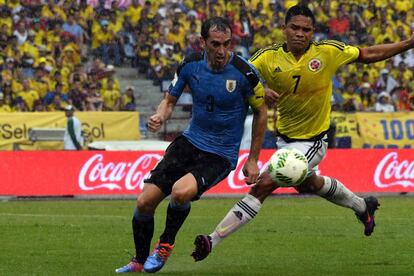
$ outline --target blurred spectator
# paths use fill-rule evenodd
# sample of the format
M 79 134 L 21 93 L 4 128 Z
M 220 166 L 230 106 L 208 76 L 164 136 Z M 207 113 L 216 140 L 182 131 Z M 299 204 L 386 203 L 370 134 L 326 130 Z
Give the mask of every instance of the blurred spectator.
M 268 28 L 264 25 L 259 28 L 258 33 L 255 34 L 253 41 L 253 52 L 257 51 L 258 49 L 263 48 L 272 44 L 272 42 L 270 37 L 268 34 Z
M 349 29 L 349 25 L 350 25 L 349 19 L 342 9 L 338 9 L 335 17 L 330 20 L 328 24 L 329 28 L 329 38 L 337 40 L 347 42 L 347 39 L 346 34 Z
M 115 76 L 115 69 L 113 65 L 107 65 L 105 69 L 100 82 L 101 88 L 102 90 L 106 90 L 108 86 L 107 86 L 110 80 L 111 81 L 113 82 L 113 89 L 118 91 L 119 93 L 120 89 L 120 85 L 119 81 Z
M 91 83 L 86 87 L 87 91 L 87 95 L 85 100 L 86 102 L 86 110 L 89 111 L 102 111 L 103 109 L 103 99 L 99 91 L 97 84 Z
M 150 67 L 150 63 L 151 45 L 148 40 L 148 38 L 144 35 L 146 34 L 140 34 L 138 38 L 138 41 L 135 50 L 137 60 L 138 72 L 142 74 L 144 74 L 142 73 L 148 74 Z
M 66 14 L 63 10 L 59 5 L 56 5 L 56 2 L 53 0 L 48 0 L 47 3 L 47 5 L 43 5 L 41 10 L 41 14 L 42 18 L 45 18 L 49 20 L 59 20 L 66 21 L 67 17 L 66 18 Z
M 78 83 L 74 83 L 71 89 L 68 94 L 69 104 L 71 105 L 78 110 L 83 111 L 87 110 L 86 109 L 86 101 L 87 94 L 85 90 L 83 88 L 81 82 L 76 82 Z
M 69 14 L 67 18 L 67 20 L 62 26 L 62 30 L 71 34 L 76 38 L 76 42 L 78 43 L 83 44 L 84 40 L 84 31 L 82 27 L 75 21 L 75 18 L 73 14 Z
M 41 99 L 40 98 L 38 91 L 35 90 L 31 88 L 29 80 L 28 81 L 27 79 L 23 81 L 23 90 L 18 93 L 18 95 L 23 101 L 27 108 L 27 111 L 33 111 L 34 102 L 37 100 Z
M 12 81 L 15 76 L 15 71 L 16 71 L 14 59 L 12 58 L 7 58 L 6 61 L 5 68 L 2 70 L 1 75 L 1 79 L 3 83 L 7 83 L 11 84 Z
M 198 52 L 202 51 L 200 43 L 200 34 L 198 31 L 198 27 L 196 22 L 191 22 L 190 27 L 187 31 L 185 39 L 186 43 L 186 48 L 183 48 L 186 55 L 188 55 L 193 52 Z
M 371 111 L 374 109 L 375 99 L 375 95 L 372 90 L 370 84 L 367 82 L 366 82 L 362 84 L 359 90 L 359 94 L 363 108 L 361 109 L 364 111 Z
M 61 94 L 57 94 L 57 92 L 53 97 L 53 98 L 51 103 L 47 105 L 47 110 L 50 111 L 63 111 L 68 104 L 68 103 L 63 101 L 61 97 Z
M 38 101 L 37 99 L 34 103 L 34 106 L 33 111 L 36 112 L 42 112 L 47 111 L 45 106 L 40 99 Z
M 414 67 L 414 56 L 413 51 L 412 49 L 397 55 L 393 58 L 394 60 L 394 66 L 396 67 L 401 63 L 399 62 L 404 62 L 407 66 L 411 68 Z M 414 32 L 414 29 L 413 30 Z
M 344 93 L 342 95 L 344 100 L 343 105 L 343 109 L 345 112 L 349 112 L 362 111 L 363 109 L 361 98 L 356 92 L 355 86 L 352 84 L 348 84 L 345 89 Z
M 379 93 L 377 102 L 375 105 L 375 111 L 378 112 L 394 112 L 395 110 L 395 108 L 393 104 L 391 104 L 391 97 L 386 91 Z
M 397 104 L 397 111 L 410 111 L 410 103 L 409 94 L 408 90 L 404 87 L 399 87 L 397 90 L 396 95 L 398 95 Z
M 59 95 L 60 100 L 67 103 L 68 104 L 69 99 L 67 95 L 63 93 L 63 86 L 61 83 L 57 83 L 53 91 L 48 92 L 44 98 L 43 99 L 43 104 L 46 106 L 51 105 L 56 95 Z
M 139 2 L 139 0 L 132 0 L 132 4 L 128 7 L 125 13 L 125 20 L 127 20 L 131 26 L 136 27 L 141 17 L 141 13 L 142 7 Z
M 185 47 L 185 32 L 180 23 L 176 21 L 174 22 L 173 23 L 172 28 L 168 33 L 166 37 L 166 42 L 170 44 L 171 45 L 175 45 L 173 44 L 178 43 L 182 49 L 183 48 Z M 169 49 L 169 47 L 166 48 Z
M 113 79 L 109 79 L 107 84 L 107 88 L 103 90 L 102 94 L 103 102 L 103 110 L 106 111 L 118 111 L 120 106 L 120 94 L 119 90 L 115 89 Z
M 150 76 L 154 81 L 154 85 L 160 85 L 164 77 L 166 70 L 167 62 L 166 58 L 161 55 L 161 53 L 160 49 L 155 49 L 153 53 L 153 55 L 150 59 L 151 70 L 151 74 Z
M 398 66 L 393 73 L 393 77 L 402 85 L 406 83 L 407 83 L 408 85 L 409 81 L 413 80 L 414 75 L 412 71 L 413 70 L 408 69 L 406 64 L 404 63 L 406 62 L 401 61 L 398 65 Z
M 121 106 L 120 110 L 123 111 L 136 111 L 136 102 L 134 94 L 135 90 L 133 86 L 128 86 L 123 94 L 122 93 L 121 100 Z
M 410 106 L 410 111 L 414 111 L 414 92 L 411 92 L 409 95 L 409 100 L 408 98 Z
M 0 93 L 0 112 L 12 112 L 11 107 L 7 104 L 5 102 L 4 98 L 4 94 L 2 93 Z
M 130 63 L 132 68 L 137 66 L 137 56 L 135 52 L 135 48 L 137 44 L 136 38 L 132 29 L 128 24 L 127 21 L 124 21 L 124 25 L 122 30 L 118 33 L 119 41 L 120 44 L 122 49 L 123 55 L 123 57 L 127 59 Z
M 8 28 L 7 24 L 1 23 L 1 20 L 0 22 L 0 49 L 3 50 L 7 47 L 8 42 L 10 34 L 9 36 L 8 32 Z
M 376 83 L 376 89 L 380 91 L 384 91 L 388 93 L 389 94 L 394 88 L 398 86 L 398 84 L 396 80 L 393 77 L 389 75 L 389 70 L 387 69 L 382 69 L 380 72 L 380 76 Z
M 22 45 L 27 41 L 29 33 L 27 27 L 26 29 L 26 25 L 25 21 L 22 20 L 18 22 L 15 30 L 13 33 L 13 34 L 17 39 L 17 41 L 18 45 Z
M 173 49 L 173 47 L 172 45 L 167 43 L 166 40 L 165 36 L 162 34 L 161 34 L 154 45 L 153 45 L 152 49 L 155 54 L 156 49 L 157 50 L 159 50 L 160 55 L 165 57 L 167 54 L 167 50 L 168 48 Z
M 108 29 L 109 21 L 105 19 L 100 21 L 100 26 L 101 30 L 93 35 L 94 39 L 96 42 L 97 55 L 100 56 L 105 64 L 108 65 L 110 61 L 110 54 L 114 55 L 114 64 L 118 67 L 121 63 L 120 51 L 119 46 L 116 42 L 115 34 Z
M 16 112 L 27 112 L 32 110 L 29 110 L 25 102 L 21 96 L 17 96 L 17 97 L 13 99 L 12 108 L 13 111 Z
M 92 81 L 101 80 L 105 75 L 106 74 L 106 70 L 105 65 L 99 57 L 95 57 L 92 64 L 91 65 L 87 70 L 89 77 L 87 78 L 91 78 L 93 79 L 89 81 Z

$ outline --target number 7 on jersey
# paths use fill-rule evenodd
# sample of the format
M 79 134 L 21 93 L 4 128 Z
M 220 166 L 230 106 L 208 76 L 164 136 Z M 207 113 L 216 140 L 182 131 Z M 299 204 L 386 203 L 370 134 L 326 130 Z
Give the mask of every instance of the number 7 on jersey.
M 295 75 L 291 77 L 296 80 L 296 81 L 293 93 L 295 94 L 297 90 L 300 80 L 301 76 L 299 75 Z

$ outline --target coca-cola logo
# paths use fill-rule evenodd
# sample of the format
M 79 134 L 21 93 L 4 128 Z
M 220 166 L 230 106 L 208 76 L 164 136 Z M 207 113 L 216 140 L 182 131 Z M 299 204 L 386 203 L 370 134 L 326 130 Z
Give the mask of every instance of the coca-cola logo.
M 82 167 L 78 179 L 80 189 L 84 191 L 91 191 L 104 188 L 111 190 L 122 190 L 124 189 L 129 190 L 142 189 L 144 184 L 143 180 L 149 176 L 151 170 L 162 157 L 161 155 L 153 153 L 140 155 L 134 162 L 105 162 L 103 154 L 96 154 L 89 158 Z
M 243 173 L 243 167 L 248 158 L 249 154 L 250 153 L 244 153 L 239 155 L 239 157 L 237 165 L 234 171 L 231 172 L 228 177 L 228 184 L 230 188 L 234 190 L 244 189 L 249 186 L 245 184 L 245 177 Z M 263 172 L 267 167 L 270 161 L 270 160 L 265 163 L 261 162 L 263 161 L 258 161 L 258 166 L 260 170 L 260 172 Z
M 406 188 L 409 187 L 414 187 L 414 160 L 409 161 L 407 160 L 398 160 L 398 152 L 391 152 L 385 156 L 379 163 L 375 171 L 374 177 L 375 185 L 380 188 L 386 188 L 398 185 L 400 185 Z

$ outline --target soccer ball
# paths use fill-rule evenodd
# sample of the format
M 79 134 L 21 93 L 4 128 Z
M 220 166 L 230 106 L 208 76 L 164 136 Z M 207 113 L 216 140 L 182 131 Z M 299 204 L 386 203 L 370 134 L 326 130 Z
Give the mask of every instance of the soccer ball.
M 267 171 L 274 182 L 276 182 L 279 186 L 284 187 L 288 187 L 297 186 L 301 184 L 305 178 L 307 174 L 308 170 L 308 163 L 307 159 L 302 152 L 296 149 L 292 148 L 284 148 L 279 150 L 278 150 L 272 155 Z

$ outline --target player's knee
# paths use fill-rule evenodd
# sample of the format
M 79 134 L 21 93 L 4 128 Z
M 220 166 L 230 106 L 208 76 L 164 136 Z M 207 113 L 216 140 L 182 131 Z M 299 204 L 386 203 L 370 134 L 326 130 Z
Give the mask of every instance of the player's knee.
M 150 214 L 154 213 L 156 206 L 152 201 L 147 199 L 143 197 L 139 197 L 137 201 L 137 208 L 140 214 Z
M 193 196 L 191 196 L 188 190 L 184 189 L 173 189 L 171 195 L 171 200 L 181 205 L 186 203 L 190 201 Z
M 192 198 L 196 196 L 197 192 L 197 186 L 196 184 L 192 185 L 192 184 L 183 185 L 183 183 L 176 183 L 173 187 L 171 193 L 171 200 L 181 205 L 191 201 Z

